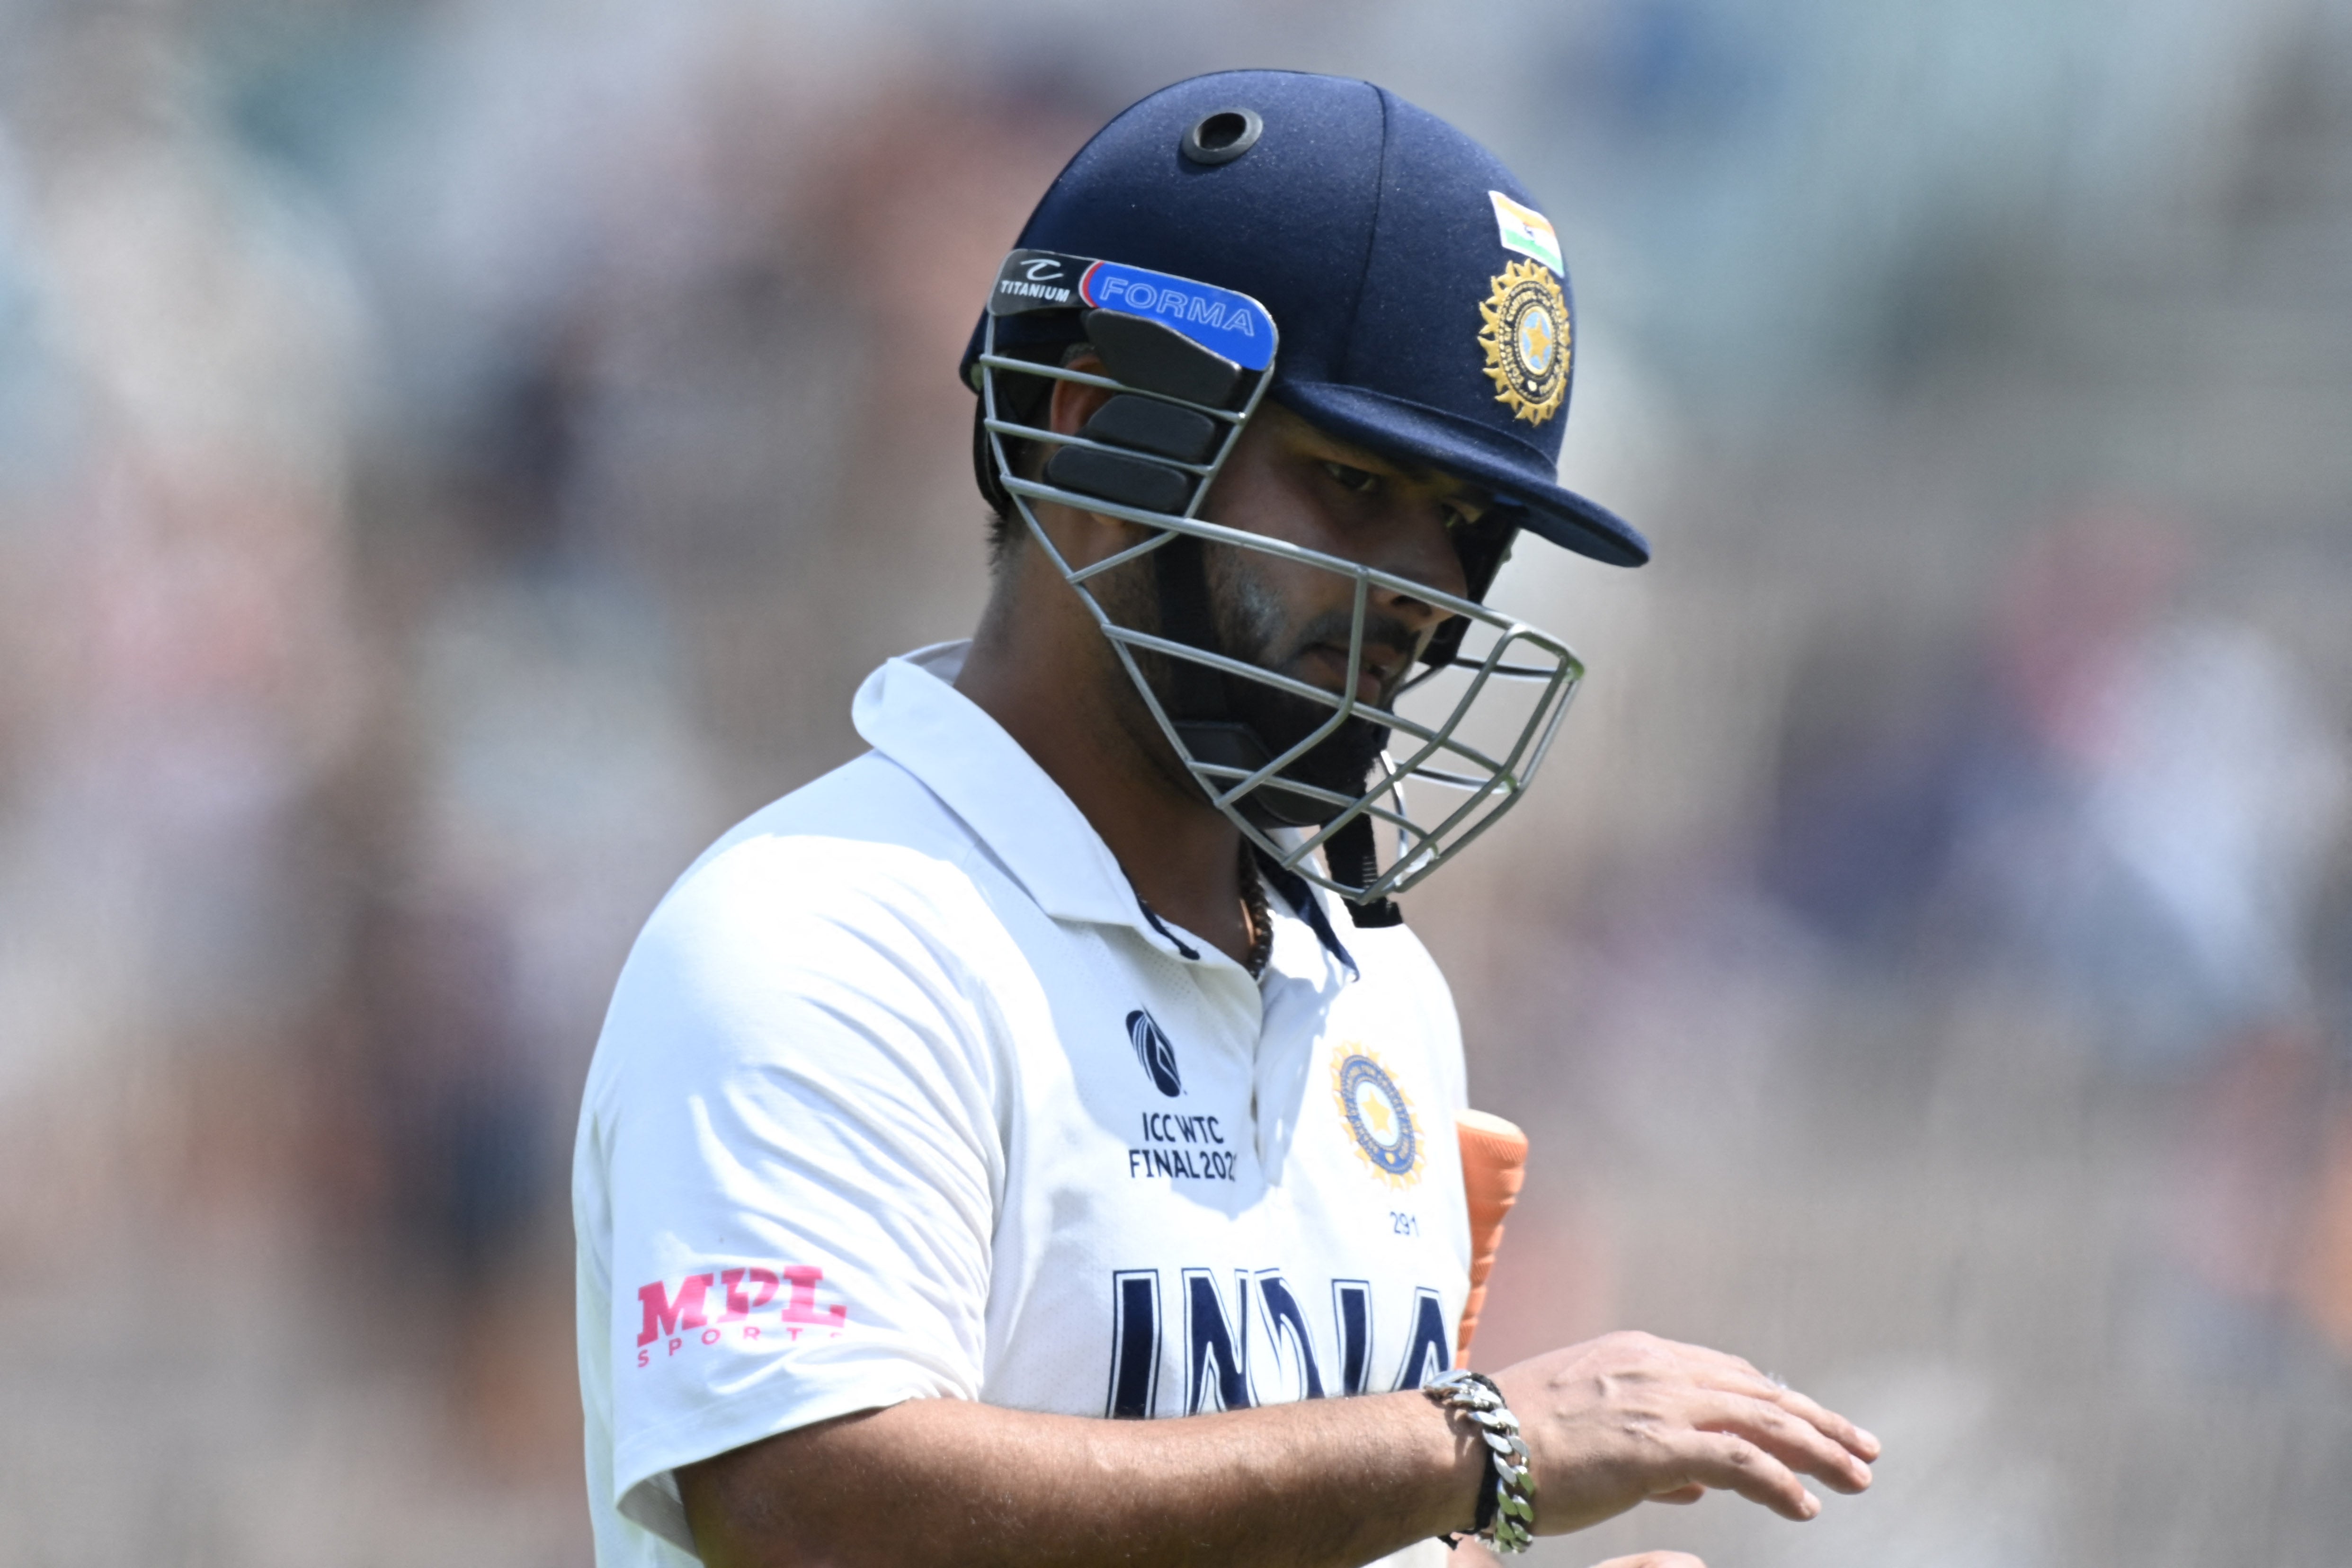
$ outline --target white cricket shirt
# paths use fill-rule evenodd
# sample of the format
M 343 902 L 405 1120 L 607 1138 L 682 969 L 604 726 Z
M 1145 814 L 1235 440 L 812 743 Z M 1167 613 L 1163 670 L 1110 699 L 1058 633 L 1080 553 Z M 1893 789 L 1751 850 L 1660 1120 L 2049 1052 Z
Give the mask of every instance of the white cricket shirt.
M 1458 1026 L 1444 981 L 1407 929 L 1357 930 L 1337 905 L 1276 889 L 1273 955 L 1263 979 L 1181 931 L 1156 928 L 1100 837 L 1017 742 L 951 686 L 966 645 L 950 644 L 889 661 L 858 692 L 854 719 L 874 751 L 751 816 L 699 858 L 653 913 L 622 972 L 587 1081 L 575 1158 L 579 1344 L 591 1509 L 603 1568 L 691 1563 L 675 1468 L 811 1422 L 911 1398 L 953 1397 L 1070 1415 L 1171 1418 L 1204 1410 L 1415 1386 L 1450 1364 L 1470 1247 L 1454 1120 L 1465 1100 Z M 1447 1561 L 1432 1542 L 1391 1561 Z

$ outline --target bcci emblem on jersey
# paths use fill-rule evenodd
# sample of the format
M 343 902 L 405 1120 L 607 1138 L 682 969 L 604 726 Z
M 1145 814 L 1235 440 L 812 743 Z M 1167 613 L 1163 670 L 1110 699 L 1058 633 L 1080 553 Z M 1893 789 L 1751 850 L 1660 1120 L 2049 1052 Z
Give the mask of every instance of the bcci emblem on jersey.
M 1379 1060 L 1357 1046 L 1344 1047 L 1334 1061 L 1333 1079 L 1339 1111 L 1352 1135 L 1359 1154 L 1391 1186 L 1404 1187 L 1419 1181 L 1422 1153 L 1410 1100 Z

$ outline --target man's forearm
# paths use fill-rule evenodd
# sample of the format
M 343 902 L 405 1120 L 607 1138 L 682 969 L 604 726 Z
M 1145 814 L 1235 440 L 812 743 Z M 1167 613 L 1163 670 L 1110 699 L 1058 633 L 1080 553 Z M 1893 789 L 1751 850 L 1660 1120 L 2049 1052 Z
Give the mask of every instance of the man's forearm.
M 1401 1394 L 1295 1404 L 1177 1420 L 1116 1422 L 1034 1414 L 953 1400 L 921 1400 L 785 1434 L 680 1471 L 681 1488 L 700 1554 L 714 1568 L 918 1563 L 1256 1564 L 1334 1568 L 1367 1563 L 1417 1541 L 1470 1525 L 1486 1451 L 1421 1394 Z

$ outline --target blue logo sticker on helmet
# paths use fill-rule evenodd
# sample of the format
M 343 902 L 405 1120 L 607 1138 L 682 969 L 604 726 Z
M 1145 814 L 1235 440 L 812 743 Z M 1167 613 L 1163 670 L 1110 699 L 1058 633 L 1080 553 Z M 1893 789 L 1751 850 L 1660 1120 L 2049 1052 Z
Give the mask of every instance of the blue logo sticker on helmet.
M 1000 318 L 1061 310 L 1105 309 L 1159 321 L 1247 371 L 1265 371 L 1272 362 L 1277 339 L 1272 318 L 1259 302 L 1244 294 L 1157 270 L 1037 249 L 1015 249 L 1003 261 L 989 300 L 988 315 Z
M 1085 272 L 1076 290 L 1087 305 L 1150 318 L 1181 332 L 1190 339 L 1251 371 L 1263 371 L 1271 362 L 1276 339 L 1270 317 L 1258 303 L 1244 294 L 1160 272 L 1107 261 L 1096 261 Z

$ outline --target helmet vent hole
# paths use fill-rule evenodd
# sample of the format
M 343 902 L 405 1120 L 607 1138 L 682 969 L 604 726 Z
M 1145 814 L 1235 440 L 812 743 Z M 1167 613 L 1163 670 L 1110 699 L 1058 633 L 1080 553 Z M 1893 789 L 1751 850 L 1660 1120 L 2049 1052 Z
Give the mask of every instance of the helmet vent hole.
M 1229 109 L 1209 114 L 1186 132 L 1180 147 L 1184 157 L 1194 163 L 1212 166 L 1231 162 L 1247 153 L 1257 142 L 1263 131 L 1263 121 L 1255 112 L 1246 109 Z

